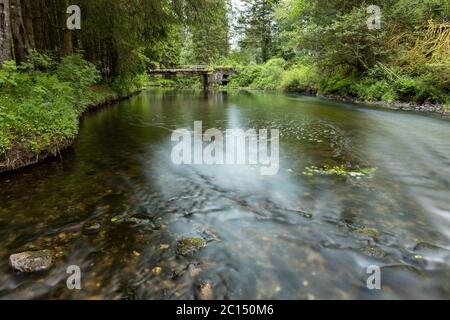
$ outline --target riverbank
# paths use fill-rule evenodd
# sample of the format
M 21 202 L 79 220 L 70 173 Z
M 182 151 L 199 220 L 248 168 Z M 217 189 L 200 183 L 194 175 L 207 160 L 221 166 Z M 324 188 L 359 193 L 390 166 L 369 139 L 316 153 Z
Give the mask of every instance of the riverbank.
M 336 100 L 383 106 L 393 109 L 443 113 L 450 107 L 450 92 L 448 88 L 448 81 L 437 69 L 429 68 L 414 72 L 408 69 L 400 69 L 377 62 L 373 67 L 364 71 L 348 68 L 344 70 L 334 70 L 308 58 L 292 63 L 280 58 L 273 58 L 263 64 L 253 64 L 236 67 L 237 72 L 230 77 L 229 87 L 269 90 L 279 90 L 284 92 L 330 98 Z M 446 70 L 443 64 L 441 70 Z
M 140 89 L 124 95 L 120 95 L 116 93 L 110 88 L 106 86 L 101 86 L 90 89 L 94 94 L 95 100 L 88 104 L 88 105 L 84 111 L 79 115 L 76 134 L 69 136 L 65 139 L 53 141 L 42 150 L 37 152 L 30 148 L 27 144 L 28 141 L 12 141 L 12 147 L 4 153 L 0 155 L 0 173 L 13 171 L 24 167 L 33 165 L 52 157 L 58 156 L 63 151 L 71 146 L 78 136 L 78 128 L 81 118 L 88 112 L 110 105 L 119 101 L 128 99 L 142 91 Z
M 307 92 L 301 92 L 291 91 L 289 92 L 283 92 L 286 94 L 290 94 L 304 96 L 316 97 L 329 100 L 339 101 L 360 104 L 376 107 L 383 109 L 387 109 L 403 111 L 410 111 L 428 113 L 432 113 L 439 114 L 443 116 L 450 116 L 450 106 L 442 104 L 424 103 L 417 103 L 413 101 L 406 102 L 398 101 L 369 101 L 360 99 L 356 97 L 346 96 L 332 95 L 318 94 L 314 94 Z M 274 90 L 256 89 L 247 87 L 243 88 L 239 87 L 226 87 L 225 89 L 248 91 L 268 91 L 277 92 L 281 90 Z
M 381 109 L 387 109 L 403 111 L 410 111 L 428 113 L 432 113 L 439 114 L 443 116 L 450 116 L 450 108 L 442 104 L 422 103 L 409 102 L 393 101 L 366 101 L 358 99 L 359 98 L 349 97 L 335 96 L 331 95 L 327 96 L 321 95 L 316 95 L 318 97 L 330 100 L 334 100 L 353 103 L 367 105 L 380 108 Z
M 140 74 L 123 73 L 113 79 L 102 79 L 100 73 L 94 65 L 88 62 L 79 54 L 67 56 L 60 60 L 54 60 L 45 55 L 31 51 L 27 63 L 17 65 L 14 61 L 6 61 L 0 70 L 0 173 L 17 169 L 37 163 L 52 156 L 56 156 L 63 150 L 72 145 L 79 132 L 80 119 L 86 111 L 127 98 L 143 87 L 144 79 Z

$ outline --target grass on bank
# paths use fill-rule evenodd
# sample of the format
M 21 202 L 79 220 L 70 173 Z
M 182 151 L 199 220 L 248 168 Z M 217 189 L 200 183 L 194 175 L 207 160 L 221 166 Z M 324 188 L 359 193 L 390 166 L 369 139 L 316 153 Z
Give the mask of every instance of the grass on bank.
M 27 63 L 18 65 L 13 61 L 6 61 L 0 70 L 0 171 L 11 169 L 19 167 L 34 158 L 38 160 L 39 155 L 46 154 L 56 154 L 74 140 L 78 133 L 80 116 L 89 107 L 115 97 L 126 95 L 142 87 L 143 78 L 134 76 L 130 74 L 121 75 L 109 84 L 99 84 L 101 78 L 98 71 L 94 65 L 84 60 L 80 54 L 71 55 L 57 62 L 46 56 L 31 50 Z

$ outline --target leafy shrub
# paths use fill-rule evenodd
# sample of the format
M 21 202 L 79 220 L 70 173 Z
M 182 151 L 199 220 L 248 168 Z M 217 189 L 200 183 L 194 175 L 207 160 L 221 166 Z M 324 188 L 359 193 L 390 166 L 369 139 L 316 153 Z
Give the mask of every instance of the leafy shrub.
M 415 100 L 416 96 L 422 91 L 420 84 L 418 81 L 408 76 L 404 76 L 395 81 L 395 85 L 398 93 L 403 100 Z
M 28 53 L 28 57 L 27 58 L 28 62 L 25 66 L 35 70 L 47 71 L 51 69 L 55 66 L 55 63 L 53 59 L 52 59 L 47 55 L 40 53 L 34 49 L 30 49 Z
M 13 147 L 20 148 L 22 152 L 31 152 L 37 154 L 45 150 L 52 150 L 74 138 L 78 131 L 78 119 L 81 113 L 88 105 L 100 97 L 104 98 L 103 94 L 95 93 L 90 87 L 100 79 L 98 73 L 93 65 L 85 61 L 78 54 L 66 57 L 58 64 L 45 55 L 30 51 L 28 62 L 18 66 L 14 61 L 7 61 L 0 70 L 0 158 Z M 56 74 L 49 74 L 45 70 L 56 71 Z
M 277 59 L 272 59 L 262 66 L 259 73 L 255 77 L 253 81 L 250 85 L 251 88 L 262 89 L 274 90 L 280 88 L 280 83 L 282 79 L 285 70 L 284 68 L 286 63 L 284 59 L 275 58 Z
M 131 93 L 141 89 L 145 84 L 147 80 L 147 74 L 136 74 L 129 72 L 127 72 L 120 75 L 113 81 L 112 86 L 113 90 L 121 96 L 125 96 Z
M 407 101 L 411 101 L 422 102 L 445 103 L 449 98 L 448 92 L 445 92 L 445 90 L 436 86 L 430 75 L 425 75 L 419 78 L 413 78 L 409 76 L 403 76 L 396 80 L 395 83 L 396 90 L 397 90 L 401 99 Z
M 74 107 L 74 92 L 70 83 L 60 81 L 56 75 L 52 75 L 42 72 L 24 72 L 22 66 L 15 66 L 11 63 L 6 63 L 0 71 L 0 103 L 1 107 L 0 112 L 0 137 L 0 155 L 9 150 L 14 142 L 26 150 L 38 153 L 49 148 L 56 143 L 66 141 L 76 135 L 78 128 L 78 114 Z
M 84 60 L 80 54 L 74 54 L 64 58 L 59 64 L 57 68 L 57 74 L 60 80 L 66 82 L 71 83 L 73 89 L 73 93 L 75 97 L 75 107 L 79 113 L 83 112 L 93 99 L 92 93 L 89 89 L 89 87 L 97 83 L 100 79 L 100 74 L 94 65 Z
M 357 81 L 356 79 L 350 76 L 345 76 L 339 73 L 332 76 L 323 78 L 321 82 L 320 88 L 320 92 L 324 94 L 339 95 L 345 96 L 346 95 L 354 95 L 356 90 L 355 86 Z
M 301 92 L 306 93 L 313 93 L 317 92 L 318 87 L 319 77 L 316 68 L 313 66 L 297 65 L 292 68 L 284 73 L 282 79 L 281 84 L 281 88 L 287 91 Z
M 98 71 L 95 66 L 91 63 L 83 59 L 80 54 L 74 54 L 64 58 L 59 64 L 57 68 L 57 75 L 61 80 L 66 82 L 70 82 L 78 87 L 83 89 L 96 83 L 100 80 L 100 75 Z
M 29 67 L 19 66 L 16 65 L 15 61 L 6 61 L 0 69 L 0 90 L 4 92 L 11 92 L 15 91 L 20 90 L 23 84 L 30 81 L 30 75 L 24 72 Z
M 237 73 L 230 76 L 230 81 L 229 85 L 233 87 L 249 87 L 255 80 L 255 79 L 259 77 L 262 71 L 262 66 L 254 64 L 249 65 L 243 68 L 238 68 L 238 72 Z
M 384 101 L 391 102 L 398 99 L 398 96 L 395 90 L 391 84 L 384 80 L 378 80 L 370 78 L 366 78 L 356 84 L 356 90 L 357 96 L 365 100 L 370 101 L 374 101 L 379 100 Z

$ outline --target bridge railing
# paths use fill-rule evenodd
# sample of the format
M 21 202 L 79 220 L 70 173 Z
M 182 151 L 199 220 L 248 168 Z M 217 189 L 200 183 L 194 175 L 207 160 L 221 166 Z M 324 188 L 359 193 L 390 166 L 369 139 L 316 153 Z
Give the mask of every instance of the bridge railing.
M 188 65 L 181 68 L 186 69 L 201 70 L 207 69 L 210 67 L 207 65 Z

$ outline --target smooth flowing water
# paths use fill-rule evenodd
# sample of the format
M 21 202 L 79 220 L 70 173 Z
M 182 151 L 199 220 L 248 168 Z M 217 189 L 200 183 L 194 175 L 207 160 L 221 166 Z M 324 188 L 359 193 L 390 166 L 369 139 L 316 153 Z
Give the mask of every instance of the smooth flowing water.
M 437 116 L 392 111 L 310 98 L 268 93 L 228 92 L 206 93 L 192 91 L 150 90 L 129 100 L 87 115 L 81 124 L 81 133 L 74 146 L 60 157 L 13 174 L 0 175 L 0 299 L 37 299 L 192 299 L 208 297 L 219 299 L 349 299 L 450 298 L 450 122 Z M 250 166 L 174 166 L 170 157 L 173 144 L 170 139 L 172 131 L 179 128 L 192 128 L 195 120 L 202 120 L 204 128 L 280 129 L 280 172 L 275 176 L 261 176 L 257 168 Z M 8 263 L 9 254 L 36 249 L 52 249 L 56 256 L 55 263 L 50 271 L 34 274 L 21 274 L 13 271 Z M 71 264 L 81 267 L 82 290 L 67 289 L 67 269 Z M 367 268 L 372 265 L 381 267 L 382 290 L 368 290 L 367 285 Z M 179 241 L 189 237 L 201 238 L 206 246 L 183 256 Z M 89 235 L 83 231 L 83 226 L 97 222 L 100 232 Z

